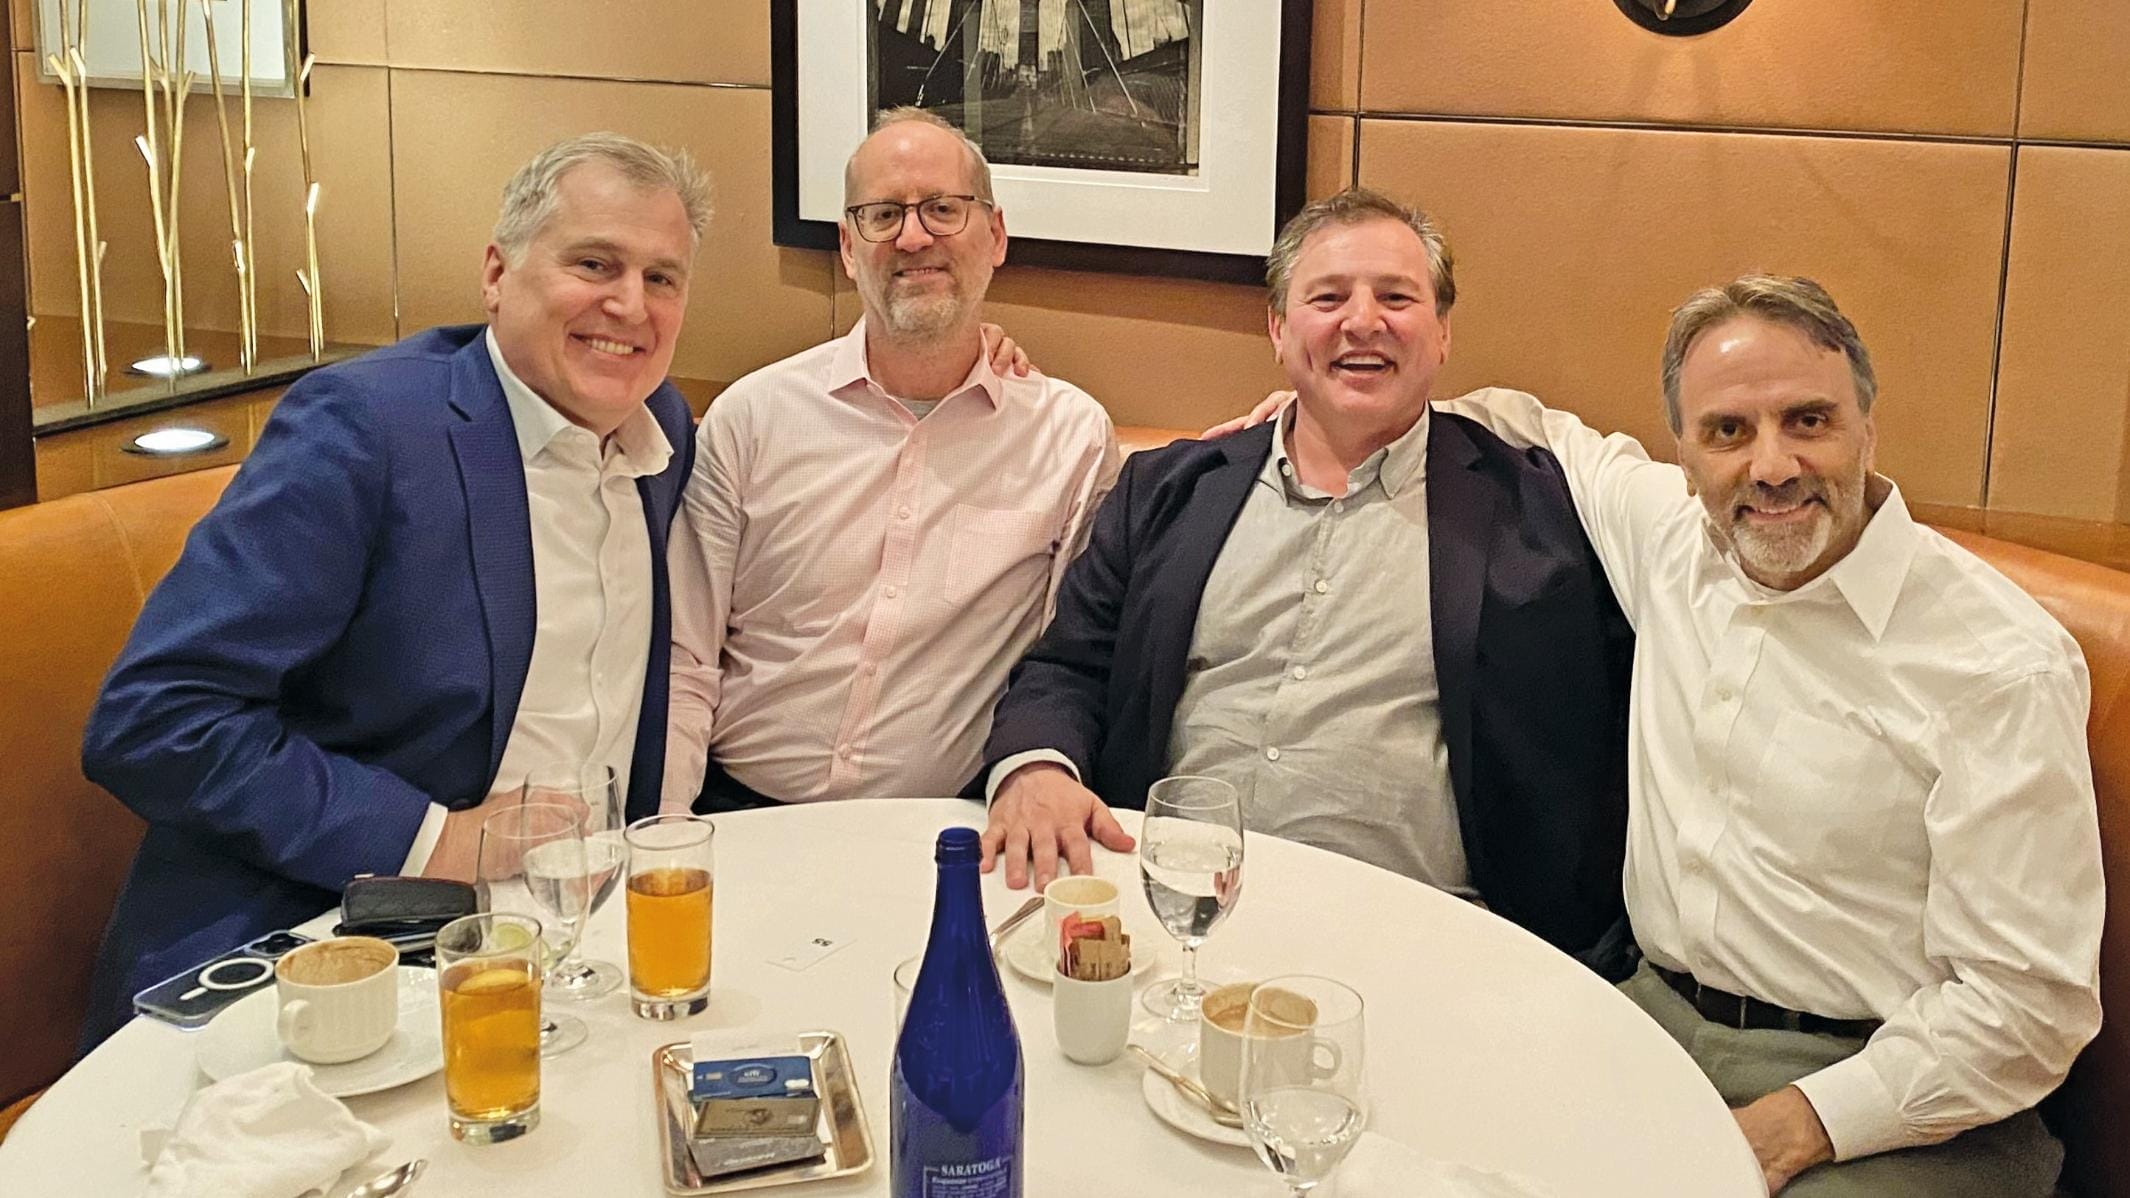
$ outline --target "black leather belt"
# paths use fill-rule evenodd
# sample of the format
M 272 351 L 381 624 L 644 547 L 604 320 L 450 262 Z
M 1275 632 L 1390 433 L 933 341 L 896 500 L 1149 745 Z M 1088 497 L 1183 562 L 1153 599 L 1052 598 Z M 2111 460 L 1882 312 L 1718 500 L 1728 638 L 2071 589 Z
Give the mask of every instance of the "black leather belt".
M 1881 1025 L 1880 1021 L 1869 1019 L 1839 1019 L 1786 1009 L 1758 999 L 1734 994 L 1701 984 L 1690 974 L 1668 969 L 1650 962 L 1651 969 L 1676 992 L 1692 1004 L 1700 1015 L 1708 1021 L 1742 1030 L 1759 1029 L 1779 1029 L 1860 1039 L 1868 1039 Z

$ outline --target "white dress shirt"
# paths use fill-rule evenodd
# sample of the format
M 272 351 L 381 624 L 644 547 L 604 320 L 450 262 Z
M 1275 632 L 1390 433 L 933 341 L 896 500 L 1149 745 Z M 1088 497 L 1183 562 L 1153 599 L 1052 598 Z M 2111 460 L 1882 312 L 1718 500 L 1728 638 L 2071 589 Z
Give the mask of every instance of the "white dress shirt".
M 890 396 L 871 376 L 862 321 L 849 334 L 759 370 L 720 393 L 700 426 L 697 455 L 668 548 L 673 592 L 672 679 L 663 808 L 685 811 L 700 790 L 708 757 L 756 792 L 786 801 L 954 794 L 975 774 L 993 709 L 1012 667 L 1047 620 L 1056 585 L 1115 476 L 1119 459 L 1111 423 L 1100 404 L 1071 384 L 1044 376 L 1000 377 L 981 355 L 963 383 L 930 407 Z
M 1630 717 L 1630 811 L 1624 894 L 1637 939 L 1651 960 L 1721 989 L 1824 1016 L 1885 1021 L 1859 1053 L 1800 1080 L 1840 1159 L 1935 1142 L 2029 1108 L 2058 1085 L 2099 1024 L 2097 962 L 2104 901 L 2096 809 L 2085 737 L 2090 687 L 2075 641 L 2024 592 L 1970 553 L 1912 520 L 1896 488 L 1870 518 L 1858 544 L 1824 575 L 1788 593 L 1757 586 L 1717 544 L 1678 467 L 1652 462 L 1631 437 L 1600 434 L 1521 393 L 1491 388 L 1445 405 L 1518 443 L 1547 445 L 1563 465 L 1578 511 L 1637 635 Z
M 636 479 L 663 471 L 674 451 L 649 408 L 638 406 L 607 440 L 572 422 L 519 379 L 504 360 L 491 330 L 484 340 L 503 388 L 525 472 L 533 557 L 536 633 L 522 694 L 490 793 L 520 788 L 535 769 L 609 766 L 621 795 L 627 793 L 648 658 L 652 614 L 651 547 Z M 433 850 L 447 810 L 431 804 L 402 872 L 419 873 Z

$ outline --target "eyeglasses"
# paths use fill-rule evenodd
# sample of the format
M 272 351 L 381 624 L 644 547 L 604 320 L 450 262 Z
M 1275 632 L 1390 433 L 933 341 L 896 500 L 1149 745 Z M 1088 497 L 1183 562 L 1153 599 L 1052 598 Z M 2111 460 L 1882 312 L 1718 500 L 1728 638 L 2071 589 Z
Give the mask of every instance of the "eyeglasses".
M 932 196 L 912 203 L 884 201 L 854 205 L 844 209 L 854 229 L 862 239 L 871 242 L 886 242 L 897 238 L 904 227 L 907 213 L 914 210 L 923 229 L 933 237 L 945 237 L 960 233 L 967 225 L 972 208 L 976 205 L 990 206 L 991 202 L 972 195 L 943 195 Z

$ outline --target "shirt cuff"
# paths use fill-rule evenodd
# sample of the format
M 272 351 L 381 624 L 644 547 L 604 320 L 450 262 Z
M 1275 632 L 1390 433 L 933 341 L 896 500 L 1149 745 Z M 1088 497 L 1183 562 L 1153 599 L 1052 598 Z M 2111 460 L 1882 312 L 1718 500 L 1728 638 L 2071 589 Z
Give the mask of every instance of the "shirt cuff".
M 1049 749 L 1036 749 L 1013 754 L 1003 759 L 994 766 L 988 776 L 985 788 L 985 800 L 987 808 L 995 799 L 997 790 L 1007 777 L 1021 767 L 1029 764 L 1046 762 L 1062 765 L 1077 781 L 1081 780 L 1077 768 L 1071 760 L 1061 752 Z
M 402 876 L 419 876 L 426 867 L 440 837 L 449 810 L 443 806 L 432 802 L 428 806 L 400 872 Z
M 1926 1141 L 1912 1134 L 1901 1117 L 1897 1101 L 1871 1064 L 1868 1048 L 1793 1083 L 1804 1093 L 1825 1129 L 1838 1162 L 1917 1145 Z

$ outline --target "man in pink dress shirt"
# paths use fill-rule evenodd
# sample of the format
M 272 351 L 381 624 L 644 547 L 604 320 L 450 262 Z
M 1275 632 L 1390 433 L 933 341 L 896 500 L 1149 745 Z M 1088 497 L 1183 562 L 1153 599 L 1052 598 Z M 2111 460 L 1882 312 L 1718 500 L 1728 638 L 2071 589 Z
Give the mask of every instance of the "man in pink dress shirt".
M 985 357 L 980 305 L 1008 241 L 982 151 L 950 125 L 919 109 L 891 110 L 849 160 L 840 256 L 863 301 L 862 321 L 847 335 L 750 374 L 720 394 L 706 416 L 669 551 L 674 590 L 672 689 L 663 808 L 712 810 L 838 798 L 955 795 L 976 772 L 992 709 L 1011 667 L 1046 622 L 1055 586 L 1117 470 L 1118 450 L 1106 411 L 1077 387 L 1037 374 L 1002 377 Z

